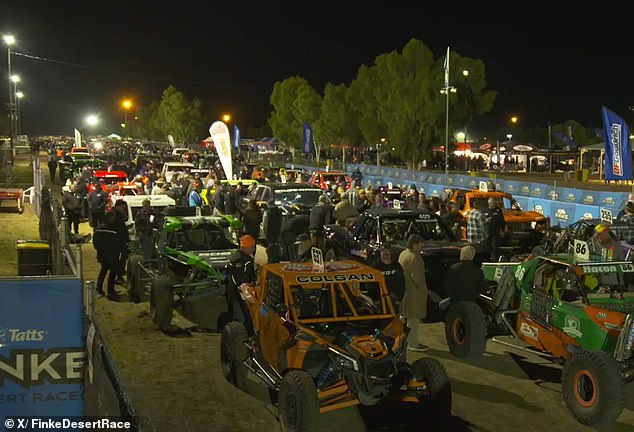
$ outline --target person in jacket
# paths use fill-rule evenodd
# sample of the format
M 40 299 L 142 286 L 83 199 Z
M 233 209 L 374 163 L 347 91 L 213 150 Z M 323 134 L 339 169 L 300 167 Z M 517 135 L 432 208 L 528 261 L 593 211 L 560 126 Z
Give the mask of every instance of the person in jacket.
M 297 261 L 297 250 L 295 243 L 299 235 L 308 233 L 309 227 L 309 215 L 304 214 L 300 214 L 289 217 L 282 222 L 279 240 L 283 251 L 283 259 L 289 261 Z
M 120 199 L 115 204 L 113 208 L 113 212 L 115 215 L 115 223 L 114 228 L 117 233 L 119 246 L 120 245 L 118 273 L 116 279 L 116 283 L 122 284 L 125 283 L 124 276 L 128 253 L 128 247 L 130 240 L 126 222 L 128 218 L 128 205 L 124 200 Z
M 409 350 L 418 351 L 425 351 L 428 347 L 420 343 L 418 332 L 420 321 L 426 318 L 428 290 L 425 275 L 425 265 L 421 253 L 423 246 L 423 238 L 417 234 L 413 234 L 409 236 L 406 249 L 401 252 L 398 261 L 402 268 L 405 276 L 405 291 L 401 305 L 401 310 L 406 322 L 408 333 L 406 342 Z
M 490 253 L 490 259 L 494 262 L 498 261 L 499 251 L 506 226 L 504 215 L 499 206 L 498 201 L 492 197 L 488 199 L 488 209 L 485 213 L 488 228 L 487 241 L 487 247 Z
M 96 227 L 93 238 L 93 244 L 97 252 L 97 260 L 101 266 L 97 281 L 96 290 L 101 297 L 106 296 L 103 286 L 107 274 L 108 275 L 107 288 L 107 297 L 112 300 L 118 300 L 118 294 L 115 289 L 115 280 L 118 272 L 119 262 L 119 256 L 121 247 L 116 229 L 116 217 L 114 212 L 107 212 L 104 216 L 103 223 Z
M 137 241 L 141 249 L 142 255 L 145 262 L 149 261 L 152 257 L 153 253 L 154 235 L 154 230 L 160 226 L 159 221 L 159 217 L 152 207 L 149 199 L 144 199 L 142 203 L 142 208 L 138 210 L 134 218 Z
M 200 207 L 204 204 L 200 193 L 202 189 L 202 184 L 200 180 L 197 179 L 192 182 L 193 186 L 188 196 L 188 203 L 189 207 Z
M 394 261 L 392 251 L 389 247 L 382 246 L 380 250 L 379 260 L 371 264 L 372 267 L 380 271 L 384 276 L 386 285 L 393 303 L 395 311 L 398 314 L 400 310 L 400 306 L 405 292 L 405 277 L 403 269 L 399 262 Z
M 304 233 L 298 235 L 296 240 L 294 244 L 297 249 L 296 258 L 292 260 L 295 262 L 303 262 L 312 261 L 312 243 L 309 235 Z
M 363 212 L 371 207 L 372 203 L 365 189 L 361 188 L 358 192 L 359 196 L 357 204 L 355 208 L 361 215 Z
M 213 200 L 214 209 L 213 212 L 214 215 L 221 215 L 225 214 L 225 199 L 224 186 L 218 181 L 216 189 Z
M 100 225 L 105 214 L 108 200 L 108 193 L 103 189 L 104 185 L 103 179 L 100 179 L 96 185 L 94 190 L 88 194 L 89 218 L 90 226 L 96 229 Z
M 267 206 L 264 217 L 264 231 L 267 244 L 274 244 L 279 243 L 280 236 L 282 224 L 282 212 L 279 206 L 275 205 L 275 201 L 270 200 Z
M 233 320 L 236 320 L 245 323 L 247 315 L 243 309 L 239 289 L 240 285 L 244 283 L 255 283 L 256 279 L 255 266 L 255 259 L 256 243 L 255 238 L 249 235 L 243 235 L 240 240 L 240 248 L 234 252 L 230 259 L 227 269 L 228 278 L 226 296 L 229 312 Z
M 451 303 L 463 301 L 475 302 L 481 292 L 486 290 L 487 284 L 482 271 L 473 261 L 476 251 L 473 246 L 468 245 L 461 248 L 460 255 L 460 261 L 451 265 L 447 273 L 445 283 L 445 287 Z
M 320 195 L 318 202 L 311 210 L 309 216 L 309 230 L 313 246 L 320 248 L 323 253 L 324 247 L 324 225 L 331 223 L 332 211 L 332 205 L 328 202 L 328 198 L 324 195 Z
M 260 226 L 262 219 L 262 214 L 260 208 L 259 208 L 255 199 L 251 199 L 248 204 L 248 206 L 243 215 L 242 221 L 244 225 L 244 233 L 249 235 L 257 240 L 259 238 Z
M 68 189 L 63 191 L 62 204 L 68 220 L 69 226 L 69 230 L 71 229 L 77 236 L 79 233 L 79 225 L 81 220 L 82 202 L 81 196 L 77 191 L 76 185 L 72 182 Z
M 337 224 L 343 227 L 351 226 L 359 215 L 359 213 L 356 209 L 352 204 L 348 197 L 347 193 L 341 193 L 341 199 L 335 206 L 332 214 Z

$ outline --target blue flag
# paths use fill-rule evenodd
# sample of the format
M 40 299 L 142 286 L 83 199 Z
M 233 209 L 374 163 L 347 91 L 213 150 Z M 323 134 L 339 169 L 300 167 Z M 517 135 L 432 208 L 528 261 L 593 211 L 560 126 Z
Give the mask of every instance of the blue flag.
M 605 141 L 605 180 L 632 180 L 632 173 L 631 148 L 629 141 L 629 128 L 622 118 L 604 106 L 602 109 Z
M 314 144 L 313 129 L 308 123 L 304 122 L 303 125 L 303 139 L 302 152 L 306 154 L 312 154 L 314 151 Z
M 233 145 L 234 149 L 239 150 L 240 146 L 240 131 L 237 125 L 234 125 L 234 141 Z
M 552 134 L 555 138 L 556 138 L 561 141 L 567 146 L 568 146 L 570 150 L 576 150 L 578 146 L 577 144 L 571 136 L 563 132 L 559 131 L 552 132 Z

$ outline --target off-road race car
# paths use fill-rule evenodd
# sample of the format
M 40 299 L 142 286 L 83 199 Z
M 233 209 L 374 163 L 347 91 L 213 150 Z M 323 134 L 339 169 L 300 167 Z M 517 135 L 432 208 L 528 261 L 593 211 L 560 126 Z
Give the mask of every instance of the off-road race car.
M 595 233 L 595 227 L 600 224 L 607 222 L 597 219 L 581 219 L 562 230 L 554 235 L 550 235 L 546 237 L 540 246 L 542 251 L 546 253 L 566 253 L 572 251 L 575 240 L 590 242 Z M 634 248 L 634 224 L 617 221 L 610 223 L 610 230 L 621 244 L 624 257 Z
M 519 248 L 528 235 L 530 230 L 534 228 L 534 223 L 545 223 L 548 229 L 550 222 L 549 218 L 535 211 L 524 211 L 510 193 L 491 191 L 467 190 L 459 189 L 454 191 L 451 201 L 456 202 L 461 212 L 466 218 L 471 210 L 477 206 L 480 208 L 488 208 L 488 199 L 494 198 L 503 212 L 505 221 L 507 226 L 507 231 L 503 241 L 504 246 L 512 247 L 515 246 Z M 463 238 L 466 238 L 466 224 L 463 228 Z
M 226 283 L 225 267 L 238 246 L 230 240 L 229 221 L 222 216 L 166 216 L 162 230 L 158 233 L 155 250 L 157 258 L 144 262 L 142 256 L 138 254 L 131 255 L 128 260 L 128 293 L 133 300 L 142 301 L 149 298 L 151 318 L 160 329 L 167 331 L 171 329 L 172 310 L 176 309 L 185 317 L 203 329 L 219 331 L 227 320 L 227 304 L 224 296 Z
M 616 420 L 624 407 L 624 385 L 634 378 L 634 265 L 627 261 L 602 261 L 593 256 L 583 261 L 570 255 L 533 256 L 523 262 L 482 264 L 485 277 L 490 284 L 490 291 L 481 294 L 477 304 L 469 302 L 457 302 L 448 308 L 446 322 L 446 337 L 451 353 L 460 358 L 472 358 L 482 353 L 485 348 L 487 333 L 496 342 L 515 348 L 532 352 L 564 366 L 561 380 L 564 399 L 569 410 L 579 422 L 588 425 Z
M 221 366 L 226 379 L 245 391 L 248 371 L 253 373 L 267 385 L 277 402 L 283 431 L 318 431 L 319 414 L 360 404 L 373 405 L 386 398 L 420 404 L 436 397 L 447 396 L 446 402 L 450 404 L 451 395 L 445 370 L 437 360 L 423 357 L 410 365 L 406 361 L 405 333 L 403 324 L 395 313 L 383 276 L 379 271 L 353 261 L 328 262 L 321 271 L 310 263 L 262 264 L 258 286 L 243 284 L 240 289 L 247 318 L 246 323 L 231 321 L 224 327 L 221 337 Z

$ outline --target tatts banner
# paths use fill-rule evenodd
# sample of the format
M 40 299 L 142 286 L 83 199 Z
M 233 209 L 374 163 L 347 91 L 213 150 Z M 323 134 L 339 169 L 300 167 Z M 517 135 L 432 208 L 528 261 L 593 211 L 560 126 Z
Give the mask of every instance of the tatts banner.
M 629 133 L 628 126 L 622 118 L 604 106 L 602 109 L 605 139 L 605 180 L 632 180 L 632 172 L 631 149 L 629 141 Z
M 226 124 L 221 121 L 216 121 L 210 127 L 209 131 L 212 138 L 224 171 L 226 178 L 229 180 L 233 179 L 233 170 L 231 152 L 230 134 Z

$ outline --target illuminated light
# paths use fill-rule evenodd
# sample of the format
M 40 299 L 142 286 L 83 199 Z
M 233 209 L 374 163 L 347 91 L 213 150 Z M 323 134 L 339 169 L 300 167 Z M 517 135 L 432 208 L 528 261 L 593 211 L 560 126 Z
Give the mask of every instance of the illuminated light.
M 127 110 L 131 108 L 132 106 L 133 105 L 131 100 L 127 99 L 125 100 L 123 100 L 121 104 L 123 108 Z
M 17 83 L 21 81 L 21 79 L 19 75 L 11 75 L 10 79 L 11 79 L 12 82 Z
M 467 70 L 462 70 L 462 75 L 466 77 L 467 76 L 469 76 L 469 71 Z
M 20 99 L 24 97 L 24 93 L 22 91 L 18 91 L 17 93 L 16 91 L 16 97 Z
M 5 34 L 7 35 L 3 35 L 3 40 L 6 45 L 12 45 L 16 43 L 16 40 L 14 36 L 10 34 Z
M 510 119 L 510 122 L 513 124 L 517 124 L 519 120 L 520 119 L 516 116 L 512 116 Z
M 231 115 L 229 114 L 223 114 L 222 117 L 223 122 L 227 123 L 228 122 L 231 120 Z
M 88 115 L 85 120 L 88 125 L 90 126 L 94 126 L 98 124 L 99 122 L 99 117 L 96 115 L 91 115 L 93 114 L 89 115 Z

